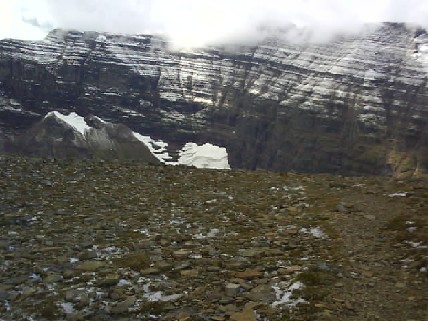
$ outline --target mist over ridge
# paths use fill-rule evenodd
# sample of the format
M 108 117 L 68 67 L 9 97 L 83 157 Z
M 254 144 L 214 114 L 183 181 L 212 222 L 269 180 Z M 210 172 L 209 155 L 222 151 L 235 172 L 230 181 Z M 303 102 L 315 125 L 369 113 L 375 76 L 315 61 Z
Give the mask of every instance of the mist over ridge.
M 330 40 L 336 36 L 357 33 L 367 24 L 385 22 L 403 22 L 428 28 L 428 2 L 420 0 L 341 1 L 337 0 L 316 1 L 312 0 L 293 1 L 265 0 L 206 1 L 186 0 L 179 1 L 167 0 L 126 0 L 122 1 L 102 0 L 85 1 L 81 0 L 72 1 L 58 0 L 19 0 L 11 3 L 5 0 L 1 0 L 2 11 L 0 15 L 0 38 L 41 39 L 53 28 L 75 29 L 83 31 L 93 31 L 132 34 L 158 34 L 168 37 L 175 48 L 189 48 L 228 43 L 250 43 L 255 42 L 265 35 L 266 27 L 274 30 L 278 28 L 287 29 L 285 39 L 291 41 L 325 42 Z

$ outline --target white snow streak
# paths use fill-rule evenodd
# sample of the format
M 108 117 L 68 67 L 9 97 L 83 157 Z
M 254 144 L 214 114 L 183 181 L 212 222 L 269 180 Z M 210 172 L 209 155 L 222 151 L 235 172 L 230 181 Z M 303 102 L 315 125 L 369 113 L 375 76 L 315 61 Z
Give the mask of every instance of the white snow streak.
M 83 117 L 80 116 L 74 112 L 72 112 L 68 115 L 65 115 L 57 111 L 53 111 L 48 113 L 45 117 L 45 118 L 50 117 L 56 117 L 62 120 L 75 129 L 83 135 L 85 135 L 85 131 L 90 129 L 91 127 L 87 125 L 87 124 Z
M 163 163 L 167 163 L 172 158 L 167 151 L 168 143 L 166 143 L 161 140 L 154 140 L 149 136 L 144 136 L 138 133 L 134 132 L 133 133 L 134 135 L 137 139 L 145 144 L 153 155 L 159 160 Z M 173 163 L 169 163 L 167 164 L 171 164 Z

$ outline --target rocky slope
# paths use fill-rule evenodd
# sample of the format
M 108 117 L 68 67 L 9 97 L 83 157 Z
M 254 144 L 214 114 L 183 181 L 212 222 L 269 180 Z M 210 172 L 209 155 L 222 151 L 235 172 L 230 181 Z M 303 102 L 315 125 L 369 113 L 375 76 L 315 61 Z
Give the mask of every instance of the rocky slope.
M 142 135 L 131 130 L 126 125 L 107 122 L 98 117 L 91 115 L 84 117 L 80 116 L 73 112 L 67 115 L 56 111 L 48 113 L 43 119 L 22 133 L 6 141 L 2 148 L 8 154 L 13 154 L 51 158 L 96 159 L 102 159 L 131 160 L 146 163 L 157 164 L 193 166 L 197 168 L 218 169 L 231 169 L 228 160 L 228 154 L 225 148 L 206 143 L 202 145 L 190 142 L 185 144 L 180 150 L 175 150 L 173 154 L 168 153 L 168 144 L 160 140 L 154 140 L 149 136 Z
M 55 111 L 48 113 L 43 119 L 21 135 L 19 135 L 12 141 L 6 143 L 4 148 L 6 152 L 10 153 L 53 158 L 93 158 L 112 159 L 133 160 L 155 164 L 160 164 L 160 161 L 152 154 L 147 146 L 135 137 L 134 132 L 124 125 L 108 123 L 95 116 L 88 116 L 84 118 L 72 112 L 67 116 Z
M 368 27 L 356 35 L 338 38 L 327 44 L 291 44 L 278 35 L 266 39 L 254 46 L 230 46 L 188 51 L 171 51 L 163 39 L 147 35 L 128 36 L 87 32 L 54 30 L 43 41 L 31 42 L 12 40 L 0 40 L 0 124 L 4 137 L 26 128 L 52 110 L 75 111 L 81 115 L 94 114 L 108 121 L 123 123 L 135 131 L 168 142 L 171 148 L 176 149 L 191 141 L 198 143 L 210 142 L 227 148 L 232 168 L 288 170 L 372 174 L 414 175 L 426 172 L 428 156 L 427 114 L 428 36 L 425 30 L 399 24 L 387 23 Z
M 152 166 L 114 162 L 47 160 L 0 157 L 0 320 L 106 320 L 208 320 L 212 321 L 353 320 L 427 320 L 428 223 L 426 213 L 428 205 L 428 187 L 426 181 L 400 181 L 379 177 L 361 177 L 347 178 L 325 175 L 277 174 L 260 171 L 246 172 L 189 169 L 185 167 Z

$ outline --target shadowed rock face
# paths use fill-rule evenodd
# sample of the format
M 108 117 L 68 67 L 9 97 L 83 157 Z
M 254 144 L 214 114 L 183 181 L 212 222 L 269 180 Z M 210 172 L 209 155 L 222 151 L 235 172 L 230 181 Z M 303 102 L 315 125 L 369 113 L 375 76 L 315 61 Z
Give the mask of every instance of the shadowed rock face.
M 330 172 L 352 174 L 379 174 L 412 175 L 424 172 L 428 166 L 427 135 L 428 103 L 427 81 L 428 71 L 428 36 L 426 31 L 398 24 L 384 24 L 368 27 L 358 35 L 339 38 L 328 44 L 291 44 L 276 37 L 266 39 L 256 46 L 220 47 L 182 52 L 172 52 L 164 40 L 151 36 L 126 36 L 85 32 L 54 30 L 43 41 L 31 42 L 12 40 L 0 40 L 0 125 L 5 135 L 13 135 L 27 128 L 51 110 L 75 111 L 82 115 L 94 114 L 108 121 L 125 124 L 135 131 L 168 142 L 174 150 L 190 141 L 198 143 L 210 142 L 227 148 L 231 168 L 261 169 L 282 171 Z

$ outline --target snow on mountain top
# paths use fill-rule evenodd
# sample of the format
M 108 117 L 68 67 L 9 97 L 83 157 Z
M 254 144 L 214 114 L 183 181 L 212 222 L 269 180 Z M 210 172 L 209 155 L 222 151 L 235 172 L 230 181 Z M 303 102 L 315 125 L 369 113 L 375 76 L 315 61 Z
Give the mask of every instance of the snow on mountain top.
M 90 129 L 91 127 L 87 125 L 87 124 L 83 117 L 80 116 L 74 112 L 72 112 L 68 115 L 65 115 L 57 111 L 53 111 L 48 113 L 45 117 L 45 118 L 50 117 L 56 117 L 67 123 L 69 125 L 75 129 L 83 135 L 85 134 L 85 131 Z
M 226 148 L 213 145 L 209 143 L 206 143 L 202 145 L 198 145 L 195 143 L 187 143 L 179 153 L 180 157 L 177 163 L 189 166 L 194 166 L 198 168 L 221 169 L 230 169 L 230 166 L 228 162 L 228 154 Z

